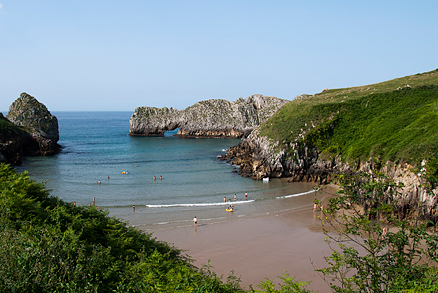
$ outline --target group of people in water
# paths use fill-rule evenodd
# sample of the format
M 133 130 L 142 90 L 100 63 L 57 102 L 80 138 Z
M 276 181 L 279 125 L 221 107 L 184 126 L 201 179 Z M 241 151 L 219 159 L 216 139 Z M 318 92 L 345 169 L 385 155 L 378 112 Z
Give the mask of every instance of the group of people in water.
M 124 175 L 128 174 L 128 171 L 123 171 L 120 173 Z M 133 205 L 132 207 L 133 209 L 134 214 L 135 212 L 135 205 Z M 101 180 L 98 180 L 97 184 L 99 185 L 101 184 Z M 95 205 L 95 196 L 93 199 L 93 205 Z M 159 178 L 161 180 L 163 179 L 162 175 L 160 175 Z M 156 176 L 153 176 L 153 180 L 155 181 L 156 180 Z M 76 206 L 76 202 L 74 202 L 74 206 Z M 108 181 L 110 178 L 110 176 L 108 176 Z M 91 203 L 88 205 L 91 206 Z M 137 167 L 137 165 L 134 166 Z
M 226 211 L 230 212 L 234 212 L 234 206 L 235 205 L 231 204 L 231 199 L 232 198 L 228 199 L 228 202 L 230 202 L 230 205 L 226 207 Z M 196 216 L 193 219 L 194 225 L 196 228 L 198 221 L 198 220 Z M 237 199 L 237 194 L 235 194 L 234 197 L 234 201 L 238 200 Z M 245 199 L 248 199 L 248 193 L 245 193 Z M 223 200 L 225 203 L 227 202 L 227 198 L 225 196 Z
M 229 204 L 231 205 L 227 206 L 226 211 L 230 212 L 234 211 L 234 206 L 233 204 Z M 237 195 L 235 193 L 234 197 L 234 201 L 238 200 L 237 199 Z M 245 193 L 245 199 L 248 199 L 248 193 Z M 224 202 L 227 202 L 227 199 L 225 196 L 224 198 Z M 228 200 L 228 202 L 231 202 L 231 198 L 229 199 Z
M 124 175 L 128 174 L 128 171 L 124 171 L 122 172 L 120 173 Z M 97 184 L 100 185 L 102 183 L 101 180 L 98 180 Z M 159 178 L 161 180 L 163 179 L 162 175 L 160 175 Z M 155 181 L 156 180 L 156 176 L 153 176 L 153 180 Z M 108 176 L 108 181 L 110 178 L 110 176 Z

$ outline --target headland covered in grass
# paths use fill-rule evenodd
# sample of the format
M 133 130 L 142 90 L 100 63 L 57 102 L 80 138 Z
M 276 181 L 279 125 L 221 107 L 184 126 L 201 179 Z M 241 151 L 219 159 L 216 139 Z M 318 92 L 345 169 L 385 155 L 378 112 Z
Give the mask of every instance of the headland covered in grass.
M 285 105 L 260 127 L 260 134 L 278 142 L 280 147 L 301 140 L 309 146 L 316 147 L 322 155 L 338 156 L 344 161 L 367 160 L 371 157 L 380 161 L 405 162 L 415 165 L 421 162 L 425 154 L 436 154 L 438 138 L 438 70 L 430 72 L 409 76 L 371 85 L 341 89 L 324 90 L 322 93 L 295 100 Z M 293 149 L 289 148 L 289 155 L 293 155 Z

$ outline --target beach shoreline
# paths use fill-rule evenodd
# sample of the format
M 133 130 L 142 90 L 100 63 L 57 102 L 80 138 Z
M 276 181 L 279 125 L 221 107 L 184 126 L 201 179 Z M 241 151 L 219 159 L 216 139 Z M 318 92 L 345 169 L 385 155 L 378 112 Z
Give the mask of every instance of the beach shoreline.
M 172 228 L 152 231 L 152 236 L 159 241 L 164 241 L 182 250 L 193 262 L 194 266 L 201 267 L 208 264 L 212 266 L 212 270 L 225 281 L 232 270 L 236 276 L 241 278 L 241 286 L 247 290 L 251 284 L 255 289 L 259 283 L 267 278 L 272 279 L 276 285 L 281 281 L 277 278 L 286 272 L 297 281 L 312 281 L 306 288 L 321 292 L 326 292 L 330 290 L 329 286 L 314 269 L 326 267 L 324 256 L 330 255 L 330 249 L 324 240 L 325 236 L 322 230 L 320 218 L 322 214 L 319 208 L 313 212 L 313 203 L 309 202 L 306 206 L 299 209 L 284 210 L 278 213 L 254 217 L 237 218 L 231 221 L 216 223 L 203 223 L 202 218 L 198 220 L 197 226 Z M 335 194 L 336 190 L 334 186 L 327 186 L 318 194 L 318 199 L 322 199 L 326 202 L 327 198 Z

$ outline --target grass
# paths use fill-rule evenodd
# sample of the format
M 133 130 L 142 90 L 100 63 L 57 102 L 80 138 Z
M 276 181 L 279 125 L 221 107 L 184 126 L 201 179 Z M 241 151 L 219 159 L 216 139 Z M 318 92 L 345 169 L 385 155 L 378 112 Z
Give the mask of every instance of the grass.
M 302 143 L 316 147 L 321 154 L 339 155 L 345 161 L 366 160 L 372 157 L 379 160 L 398 162 L 406 162 L 416 165 L 427 154 L 435 156 L 438 146 L 438 69 L 427 73 L 404 77 L 372 85 L 342 89 L 328 90 L 314 96 L 290 102 L 284 106 L 274 115 L 261 126 L 260 134 L 280 143 L 279 145 L 289 151 L 292 157 L 291 143 Z
M 22 128 L 12 123 L 8 120 L 5 118 L 0 118 L 0 142 L 14 135 L 18 135 L 23 132 Z

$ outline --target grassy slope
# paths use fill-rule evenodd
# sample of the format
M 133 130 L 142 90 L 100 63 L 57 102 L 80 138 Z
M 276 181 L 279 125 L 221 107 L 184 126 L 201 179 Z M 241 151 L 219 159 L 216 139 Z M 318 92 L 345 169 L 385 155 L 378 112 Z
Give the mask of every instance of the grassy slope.
M 426 153 L 436 154 L 438 143 L 438 87 L 429 85 L 438 85 L 438 70 L 430 72 L 409 76 L 371 85 L 342 89 L 328 90 L 310 97 L 293 101 L 287 104 L 261 126 L 261 134 L 280 142 L 280 145 L 287 145 L 291 142 L 302 141 L 315 146 L 323 153 L 339 154 L 345 160 L 367 159 L 371 156 L 381 160 L 402 161 L 417 164 Z

